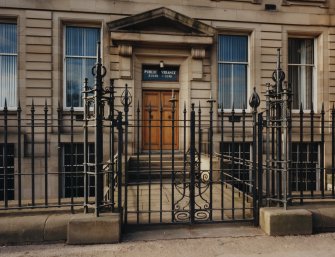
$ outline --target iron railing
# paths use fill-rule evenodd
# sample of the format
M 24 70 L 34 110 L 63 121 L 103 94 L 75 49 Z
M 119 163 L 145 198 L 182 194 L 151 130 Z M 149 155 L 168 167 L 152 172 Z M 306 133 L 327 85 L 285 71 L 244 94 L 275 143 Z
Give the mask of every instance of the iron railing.
M 0 210 L 60 207 L 67 207 L 73 212 L 77 209 L 83 208 L 85 212 L 93 210 L 97 216 L 103 210 L 122 211 L 122 205 L 121 201 L 123 157 L 123 131 L 122 112 L 115 114 L 113 81 L 110 81 L 110 86 L 104 89 L 103 81 L 106 71 L 101 62 L 101 54 L 99 49 L 97 63 L 91 70 L 95 78 L 94 86 L 89 86 L 86 78 L 83 88 L 83 94 L 84 102 L 83 111 L 75 111 L 73 107 L 68 110 L 62 110 L 59 104 L 57 108 L 49 106 L 46 101 L 44 106 L 35 106 L 34 101 L 32 101 L 30 110 L 22 110 L 20 104 L 15 111 L 8 110 L 5 100 L 4 110 L 0 112 L 0 126 L 1 130 L 0 139 L 0 187 Z M 105 116 L 105 104 L 109 107 Z M 108 140 L 103 140 L 104 134 Z
M 30 109 L 23 112 L 20 105 L 13 111 L 8 109 L 6 105 L 0 115 L 1 138 L 0 151 L 1 158 L 0 165 L 0 197 L 1 205 L 0 209 L 16 209 L 58 207 L 68 207 L 73 211 L 75 206 L 83 206 L 83 195 L 84 191 L 88 191 L 81 182 L 83 177 L 83 160 L 84 153 L 76 146 L 79 144 L 83 145 L 82 128 L 82 115 L 75 112 L 73 108 L 65 112 L 58 106 L 56 115 L 50 113 L 51 109 L 47 103 L 43 106 L 36 107 L 32 100 Z M 70 192 L 65 192 L 67 187 Z
M 334 107 L 330 107 L 326 111 L 323 103 L 316 109 L 312 102 L 311 109 L 305 114 L 301 103 L 299 112 L 293 111 L 291 101 L 292 95 L 291 85 L 284 83 L 285 75 L 280 66 L 280 51 L 278 48 L 277 65 L 272 77 L 275 83 L 274 85 L 267 84 L 266 99 L 265 120 L 262 113 L 258 113 L 258 125 L 259 129 L 258 140 L 258 146 L 259 152 L 258 157 L 259 191 L 263 192 L 263 184 L 265 189 L 265 198 L 268 205 L 274 204 L 283 205 L 285 208 L 297 199 L 302 203 L 305 198 L 317 199 L 324 198 L 334 198 L 334 194 L 326 190 L 327 186 L 334 192 L 334 181 L 332 171 L 334 168 L 332 161 L 334 157 L 333 145 L 334 129 L 332 124 L 334 123 Z M 259 194 L 259 202 L 263 205 L 263 194 Z M 332 149 L 332 151 L 325 157 L 325 149 Z M 331 176 L 331 184 L 327 178 L 327 177 Z M 325 119 L 326 112 L 329 118 Z M 262 131 L 265 127 L 264 136 Z M 263 177 L 265 178 L 265 183 L 263 183 Z
M 265 185 L 264 196 L 269 201 L 280 201 L 286 197 L 286 201 L 290 202 L 298 200 L 301 204 L 304 199 L 317 199 L 334 198 L 334 158 L 335 154 L 334 149 L 334 132 L 334 106 L 325 111 L 323 103 L 317 114 L 312 110 L 307 112 L 301 109 L 296 113 L 292 114 L 288 127 L 289 131 L 287 145 L 287 166 L 286 170 L 282 167 L 274 170 L 277 161 L 274 156 L 276 151 L 277 140 L 266 142 L 267 133 L 262 134 L 263 145 L 266 162 L 263 162 L 262 171 L 264 174 Z M 273 138 L 273 134 L 270 130 L 267 138 Z M 282 186 L 287 186 L 286 196 Z M 287 172 L 287 179 L 280 176 Z M 269 153 L 265 149 L 270 149 Z M 324 118 L 327 114 L 328 119 Z
M 84 104 L 83 111 L 63 110 L 48 103 L 37 106 L 32 102 L 29 109 L 22 110 L 19 104 L 15 111 L 8 110 L 6 104 L 0 114 L 0 210 L 59 207 L 68 208 L 72 211 L 82 208 L 87 212 L 93 209 L 96 215 L 104 211 L 117 211 L 123 214 L 124 224 L 181 223 L 196 223 L 236 221 L 254 221 L 257 225 L 259 208 L 264 205 L 289 205 L 296 202 L 301 203 L 306 199 L 335 199 L 335 108 L 322 105 L 307 112 L 301 109 L 297 113 L 291 110 L 289 85 L 283 85 L 284 76 L 278 61 L 274 74 L 275 86 L 267 85 L 265 112 L 256 111 L 261 102 L 255 89 L 249 101 L 250 108 L 240 112 L 223 110 L 213 99 L 199 103 L 180 104 L 176 92 L 172 91 L 172 96 L 163 108 L 161 97 L 157 106 L 150 103 L 133 104 L 132 89 L 125 85 L 123 92 L 116 94 L 112 79 L 108 87 L 103 88 L 103 78 L 106 73 L 100 58 L 93 70 L 96 79 L 94 86 L 89 86 L 85 80 L 83 91 Z M 116 105 L 116 98 L 120 104 Z

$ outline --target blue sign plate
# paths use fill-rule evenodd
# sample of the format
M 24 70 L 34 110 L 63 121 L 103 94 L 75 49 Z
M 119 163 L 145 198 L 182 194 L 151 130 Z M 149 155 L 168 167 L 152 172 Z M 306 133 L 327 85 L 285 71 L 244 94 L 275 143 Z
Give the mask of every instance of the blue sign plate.
M 157 65 L 146 65 L 142 67 L 142 81 L 162 81 L 175 82 L 179 81 L 179 67 L 173 66 L 169 66 L 162 68 L 161 68 Z

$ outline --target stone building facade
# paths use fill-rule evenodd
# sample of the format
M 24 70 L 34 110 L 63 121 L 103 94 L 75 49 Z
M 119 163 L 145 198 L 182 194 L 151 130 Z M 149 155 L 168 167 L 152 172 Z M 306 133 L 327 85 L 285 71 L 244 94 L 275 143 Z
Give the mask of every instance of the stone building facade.
M 89 76 L 89 84 L 94 82 L 89 68 L 96 62 L 96 41 L 100 40 L 103 62 L 107 70 L 105 84 L 113 78 L 119 96 L 127 83 L 134 99 L 130 114 L 133 118 L 138 104 L 141 109 L 148 103 L 158 103 L 174 91 L 179 103 L 177 113 L 181 118 L 184 104 L 188 109 L 193 102 L 207 108 L 210 96 L 216 100 L 214 115 L 218 116 L 220 109 L 230 110 L 234 104 L 235 112 L 241 112 L 244 106 L 249 115 L 248 100 L 255 86 L 264 101 L 265 84 L 272 81 L 272 73 L 276 65 L 277 49 L 281 49 L 282 56 L 281 61 L 288 80 L 295 85 L 293 107 L 298 111 L 301 102 L 307 112 L 311 110 L 313 104 L 316 115 L 320 113 L 322 102 L 328 116 L 335 99 L 335 2 L 330 0 L 164 0 L 51 0 L 47 1 L 31 0 L 0 1 L 0 75 L 1 107 L 3 111 L 6 97 L 10 115 L 20 102 L 23 117 L 29 119 L 32 100 L 36 109 L 42 110 L 46 102 L 49 109 L 48 116 L 57 120 L 57 108 L 62 107 L 66 116 L 72 106 L 76 115 L 82 111 L 81 88 L 84 77 Z M 50 169 L 57 169 L 59 164 L 56 160 L 57 152 L 57 136 L 50 127 L 50 142 L 49 149 Z M 81 130 L 77 127 L 74 142 L 82 142 Z M 50 186 L 50 195 L 57 195 L 58 188 Z M 25 142 L 29 145 L 29 127 L 25 135 Z M 14 132 L 8 137 L 14 142 L 16 137 Z M 29 147 L 25 154 L 29 166 Z M 43 112 L 37 110 L 36 115 L 42 117 Z M 130 147 L 130 152 L 135 152 L 133 143 Z M 43 149 L 36 148 L 42 156 Z M 136 135 L 132 135 L 130 141 L 135 140 Z M 27 186 L 26 196 L 30 194 Z M 265 107 L 263 100 L 261 108 Z M 64 136 L 64 142 L 69 138 Z M 164 72 L 157 75 L 160 70 Z M 42 186 L 39 193 L 43 192 Z

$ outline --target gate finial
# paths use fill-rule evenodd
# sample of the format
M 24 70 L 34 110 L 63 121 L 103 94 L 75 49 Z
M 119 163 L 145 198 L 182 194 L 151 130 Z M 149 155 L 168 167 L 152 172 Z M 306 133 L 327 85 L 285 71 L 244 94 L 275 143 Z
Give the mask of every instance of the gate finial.
M 250 107 L 254 108 L 258 108 L 258 107 L 260 104 L 260 98 L 257 92 L 256 93 L 256 88 L 255 86 L 252 94 L 249 100 L 249 103 Z

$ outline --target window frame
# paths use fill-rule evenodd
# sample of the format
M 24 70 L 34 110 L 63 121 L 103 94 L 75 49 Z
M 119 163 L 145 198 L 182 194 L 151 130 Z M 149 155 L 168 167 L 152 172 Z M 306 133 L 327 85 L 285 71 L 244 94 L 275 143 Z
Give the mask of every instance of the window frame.
M 287 42 L 289 42 L 289 39 L 313 39 L 313 64 L 290 64 L 289 61 L 289 43 L 287 43 L 287 68 L 288 74 L 287 78 L 289 75 L 289 67 L 292 66 L 298 66 L 303 67 L 301 66 L 309 67 L 313 67 L 312 72 L 313 77 L 312 82 L 312 93 L 313 111 L 317 113 L 317 107 L 316 109 L 317 103 L 317 88 L 318 80 L 317 76 L 318 72 L 318 54 L 317 50 L 318 38 L 317 36 L 305 36 L 289 35 L 287 39 Z M 293 108 L 293 103 L 292 106 L 292 111 L 293 113 L 297 113 L 300 111 L 300 107 L 301 99 L 300 100 L 299 106 L 297 109 Z M 311 109 L 309 107 L 308 109 L 303 106 L 303 111 L 306 113 L 310 113 Z M 292 86 L 292 90 L 293 92 L 293 88 Z
M 16 158 L 15 153 L 15 144 L 13 143 L 8 143 L 7 146 L 7 156 L 6 154 L 7 160 L 7 184 L 8 182 L 6 189 L 7 193 L 7 200 L 14 200 L 17 198 L 16 193 L 16 184 L 15 171 L 16 167 L 15 158 Z M 0 167 L 0 201 L 4 201 L 4 166 L 2 161 L 1 160 Z M 0 145 L 0 158 L 4 159 L 4 150 L 5 144 L 1 142 Z M 8 183 L 10 181 L 12 181 L 12 183 Z
M 82 24 L 74 23 L 76 24 L 71 23 L 67 23 L 63 25 L 63 88 L 62 86 L 63 91 L 62 95 L 63 101 L 63 108 L 66 112 L 71 110 L 71 106 L 67 106 L 66 103 L 67 98 L 66 93 L 67 86 L 66 69 L 67 67 L 66 62 L 67 58 L 84 58 L 97 59 L 97 55 L 95 58 L 90 56 L 67 56 L 66 53 L 66 35 L 67 27 L 88 28 L 96 28 L 100 30 L 100 40 L 101 44 L 100 46 L 101 58 L 103 61 L 103 28 L 101 24 L 85 24 L 87 23 Z M 84 106 L 73 107 L 74 112 L 75 111 L 83 111 L 84 107 Z M 94 81 L 91 82 L 93 83 L 88 86 L 93 86 Z
M 252 161 L 253 151 L 252 142 L 248 141 L 243 142 L 239 141 L 235 142 L 229 141 L 223 141 L 225 142 L 220 142 L 220 153 L 224 155 L 227 153 L 229 154 L 225 156 L 229 156 L 232 157 L 231 152 L 232 154 L 232 147 L 233 145 L 238 148 L 238 151 L 234 153 L 236 154 L 237 153 L 238 158 L 242 163 L 235 163 L 239 168 L 232 171 L 235 176 L 235 172 L 238 171 L 239 179 L 247 183 L 248 184 L 250 184 L 252 180 L 252 166 L 249 165 Z M 252 191 L 251 186 L 246 186 L 250 189 L 248 191 L 247 188 L 245 193 L 251 193 Z M 244 180 L 246 179 L 240 176 L 244 176 L 247 174 L 248 176 L 248 180 Z M 243 161 L 244 159 L 245 161 L 245 166 L 248 168 L 243 168 Z M 227 169 L 222 168 L 222 170 L 225 174 Z M 247 155 L 245 159 L 243 156 L 243 154 Z M 243 152 L 243 147 L 245 147 L 244 151 Z M 247 173 L 243 174 L 243 171 Z
M 222 32 L 218 34 L 218 38 L 221 36 L 243 36 L 247 37 L 247 52 L 248 50 L 247 57 L 247 62 L 239 62 L 223 61 L 219 61 L 219 43 L 217 43 L 217 49 L 216 54 L 217 62 L 216 60 L 217 70 L 217 90 L 218 100 L 219 100 L 219 87 L 220 87 L 219 80 L 219 65 L 222 64 L 242 64 L 246 65 L 246 76 L 247 74 L 246 83 L 246 94 L 245 111 L 248 112 L 249 110 L 248 100 L 250 96 L 250 85 L 251 77 L 250 79 L 251 71 L 251 67 L 250 69 L 251 61 L 250 63 L 251 57 L 251 33 L 249 32 Z M 234 107 L 234 111 L 238 113 L 240 113 L 243 111 L 243 107 L 242 109 Z M 232 111 L 232 108 L 223 108 L 223 111 L 226 112 Z M 219 114 L 222 110 L 222 106 L 221 108 L 220 105 L 219 101 L 218 102 L 218 112 Z M 218 39 L 217 42 L 219 41 Z
M 307 141 L 301 142 L 293 141 L 292 144 L 291 163 L 292 167 L 291 170 L 292 176 L 291 187 L 296 189 L 292 191 L 299 191 L 299 180 L 298 182 L 299 176 L 299 172 L 302 171 L 306 179 L 308 172 L 315 172 L 315 181 L 313 181 L 314 186 L 313 191 L 320 191 L 320 186 L 321 158 L 320 154 L 321 154 L 320 148 L 321 148 L 321 141 L 313 141 L 315 142 Z M 308 182 L 312 182 L 307 179 L 302 183 L 305 187 L 304 191 L 309 191 L 312 189 L 308 187 Z M 311 155 L 315 155 L 317 160 L 313 162 L 309 159 Z M 300 160 L 300 154 L 302 154 L 303 160 L 305 156 L 307 161 Z M 306 167 L 312 163 L 315 165 L 312 167 Z M 303 147 L 300 150 L 300 144 Z M 313 148 L 315 148 L 316 151 L 313 151 Z M 292 150 L 296 149 L 296 151 Z
M 17 109 L 18 102 L 19 98 L 19 88 L 18 84 L 19 78 L 19 53 L 18 55 L 19 49 L 19 31 L 18 27 L 19 27 L 17 19 L 13 18 L 14 19 L 0 19 L 0 24 L 11 24 L 16 25 L 16 52 L 15 54 L 11 53 L 0 53 L 0 56 L 16 56 L 16 68 L 15 85 L 16 89 L 15 90 L 15 106 L 9 106 L 7 101 L 7 110 L 12 111 L 16 111 Z M 0 111 L 2 111 L 4 110 L 4 106 L 1 106 L 0 104 Z
M 81 179 L 84 181 L 84 163 L 78 162 L 78 160 L 82 157 L 84 161 L 84 143 L 80 142 L 75 142 L 71 143 L 61 143 L 61 168 L 62 172 L 61 177 L 61 197 L 64 199 L 71 198 L 71 194 L 67 195 L 67 190 L 71 191 L 71 187 L 67 185 L 67 181 L 72 180 L 73 184 L 71 185 L 74 193 L 73 197 L 77 197 L 80 198 L 84 197 L 85 185 L 77 182 Z M 94 192 L 95 184 L 93 175 L 88 174 L 87 180 L 88 194 L 89 197 L 94 197 Z M 94 160 L 95 152 L 94 143 L 88 143 L 87 148 L 88 162 L 92 162 Z M 72 164 L 74 171 L 67 172 L 67 168 L 71 167 Z M 68 152 L 65 150 L 71 150 L 71 146 L 74 153 Z M 67 163 L 67 157 L 73 158 Z M 81 189 L 83 190 L 83 195 L 79 194 Z M 82 148 L 83 150 L 82 152 L 78 149 Z M 73 163 L 71 164 L 71 160 Z

